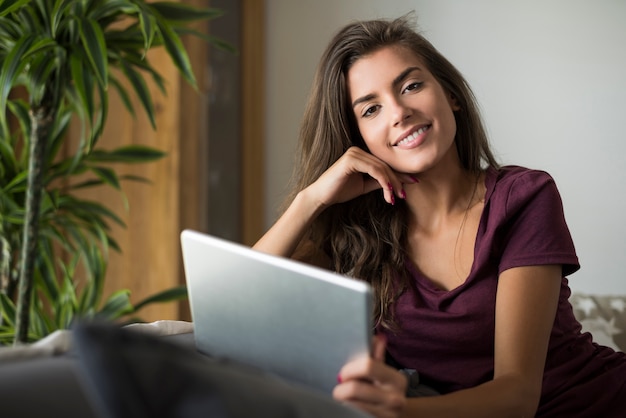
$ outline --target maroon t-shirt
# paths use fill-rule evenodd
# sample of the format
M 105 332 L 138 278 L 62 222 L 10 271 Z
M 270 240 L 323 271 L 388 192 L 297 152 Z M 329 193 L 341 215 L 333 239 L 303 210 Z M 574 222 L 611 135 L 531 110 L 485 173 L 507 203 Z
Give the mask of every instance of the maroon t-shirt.
M 384 330 L 388 340 L 388 354 L 402 367 L 418 370 L 421 381 L 444 393 L 475 386 L 492 379 L 494 366 L 494 336 L 496 291 L 500 272 L 514 267 L 553 264 L 563 265 L 563 276 L 557 314 L 550 339 L 545 369 L 541 399 L 537 416 L 590 417 L 626 416 L 626 355 L 592 343 L 590 334 L 581 334 L 581 327 L 568 300 L 570 293 L 566 276 L 578 270 L 579 266 L 572 239 L 564 218 L 561 198 L 553 179 L 545 172 L 512 166 L 489 170 L 486 176 L 485 204 L 476 239 L 473 265 L 467 280 L 457 288 L 447 291 L 440 289 L 408 262 L 408 268 L 414 279 L 414 287 L 401 295 L 395 306 L 396 318 L 401 330 L 394 333 Z

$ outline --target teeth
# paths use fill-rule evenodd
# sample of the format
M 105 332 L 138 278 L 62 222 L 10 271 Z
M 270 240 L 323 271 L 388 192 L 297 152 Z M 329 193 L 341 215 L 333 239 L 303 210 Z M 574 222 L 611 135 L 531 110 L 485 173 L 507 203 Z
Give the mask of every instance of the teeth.
M 404 144 L 414 140 L 428 129 L 428 127 L 422 127 L 415 132 L 409 135 L 398 143 L 397 145 Z

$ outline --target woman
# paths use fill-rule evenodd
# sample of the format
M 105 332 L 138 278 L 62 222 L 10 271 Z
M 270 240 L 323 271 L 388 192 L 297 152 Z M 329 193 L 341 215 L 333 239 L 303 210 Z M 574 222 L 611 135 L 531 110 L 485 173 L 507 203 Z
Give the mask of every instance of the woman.
M 377 416 L 497 417 L 510 416 L 623 416 L 626 412 L 626 355 L 592 343 L 588 334 L 582 335 L 568 300 L 570 293 L 565 277 L 580 268 L 554 181 L 544 172 L 513 166 L 499 167 L 490 149 L 473 96 L 461 74 L 426 40 L 413 30 L 405 17 L 390 22 L 382 20 L 350 23 L 333 38 L 321 59 L 304 119 L 292 194 L 281 217 L 254 247 L 258 250 L 319 265 L 370 282 L 375 292 L 376 335 L 372 358 L 357 359 L 341 368 L 333 397 Z M 407 398 L 407 378 L 398 369 L 416 369 L 422 382 L 438 391 L 441 396 Z

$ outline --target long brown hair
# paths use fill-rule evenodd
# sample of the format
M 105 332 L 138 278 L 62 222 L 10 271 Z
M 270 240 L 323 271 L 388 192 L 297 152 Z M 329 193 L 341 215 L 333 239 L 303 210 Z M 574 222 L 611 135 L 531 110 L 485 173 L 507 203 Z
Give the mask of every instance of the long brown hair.
M 445 90 L 454 97 L 460 108 L 455 114 L 457 126 L 455 142 L 462 166 L 470 172 L 478 173 L 486 166 L 498 166 L 490 148 L 473 93 L 461 73 L 422 36 L 413 29 L 410 14 L 394 20 L 374 20 L 351 23 L 339 31 L 330 42 L 321 59 L 314 81 L 301 128 L 299 145 L 292 182 L 292 191 L 286 203 L 291 202 L 297 193 L 312 183 L 351 147 L 355 145 L 367 150 L 357 126 L 354 114 L 349 103 L 346 82 L 347 72 L 356 61 L 385 46 L 396 45 L 406 47 L 418 56 Z M 369 193 L 351 201 L 327 208 L 314 222 L 306 238 L 331 258 L 333 270 L 367 281 L 372 285 L 375 295 L 374 318 L 377 323 L 389 328 L 394 324 L 392 304 L 409 283 L 405 264 L 406 254 L 407 208 L 400 199 L 393 208 L 375 193 Z

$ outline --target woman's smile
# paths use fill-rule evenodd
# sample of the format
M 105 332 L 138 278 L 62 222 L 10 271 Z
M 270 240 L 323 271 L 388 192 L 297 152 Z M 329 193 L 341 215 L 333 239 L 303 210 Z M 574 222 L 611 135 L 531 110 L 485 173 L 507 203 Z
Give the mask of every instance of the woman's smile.
M 431 125 L 425 125 L 412 129 L 408 135 L 403 135 L 400 140 L 393 145 L 401 149 L 411 149 L 416 147 L 420 145 L 425 141 L 427 132 L 431 129 Z

